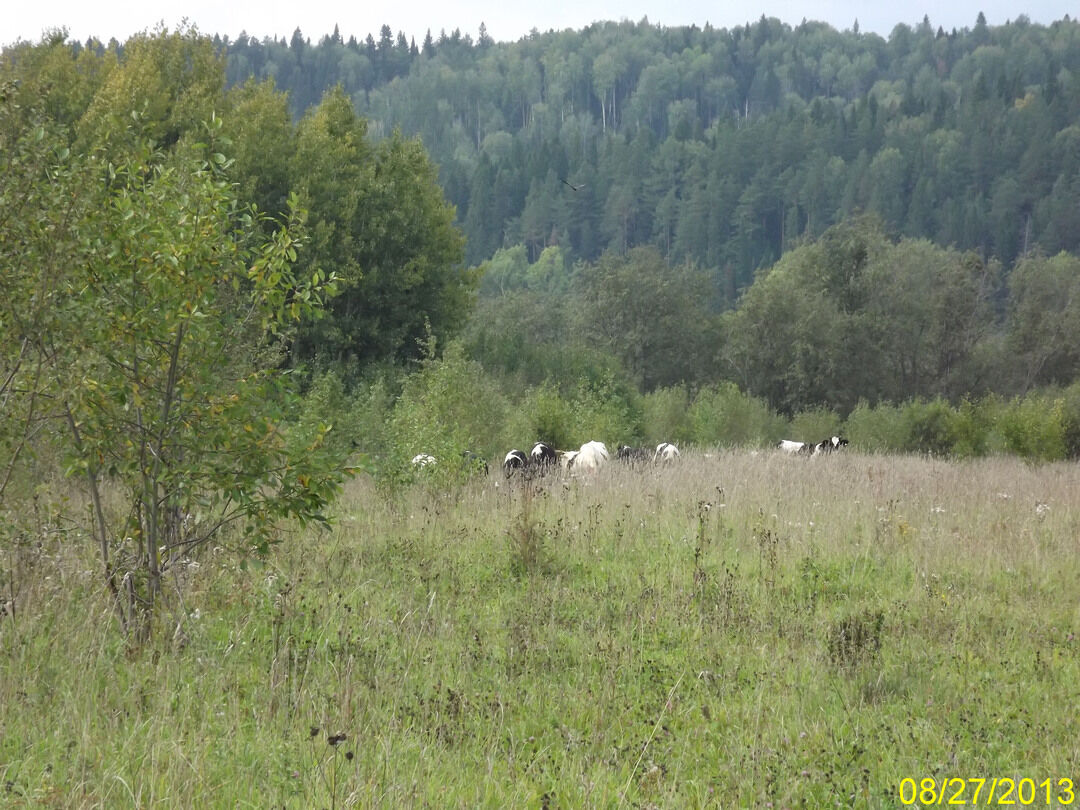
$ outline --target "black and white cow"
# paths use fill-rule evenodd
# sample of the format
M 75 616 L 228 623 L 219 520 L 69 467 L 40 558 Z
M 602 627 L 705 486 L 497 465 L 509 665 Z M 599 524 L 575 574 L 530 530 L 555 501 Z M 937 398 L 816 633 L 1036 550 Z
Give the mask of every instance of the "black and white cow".
M 537 442 L 533 447 L 530 453 L 530 464 L 540 472 L 543 473 L 556 464 L 558 456 L 557 451 L 545 442 Z
M 816 444 L 812 443 L 789 440 L 781 440 L 776 446 L 776 448 L 786 453 L 794 455 L 799 454 L 809 455 L 813 454 L 817 446 Z
M 830 453 L 843 447 L 847 447 L 849 443 L 848 439 L 837 436 L 833 436 L 818 443 L 814 446 L 813 454 L 816 455 L 822 453 Z
M 514 474 L 523 472 L 529 467 L 529 459 L 523 451 L 515 449 L 508 452 L 504 458 L 503 469 L 506 477 L 509 478 Z

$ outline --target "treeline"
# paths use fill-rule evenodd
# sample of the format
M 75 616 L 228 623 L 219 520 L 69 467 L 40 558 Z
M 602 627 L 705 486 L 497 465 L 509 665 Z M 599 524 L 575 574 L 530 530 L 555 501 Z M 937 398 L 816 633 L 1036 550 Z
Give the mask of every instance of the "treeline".
M 440 169 L 440 180 L 467 238 L 467 261 L 476 265 L 504 247 L 523 243 L 534 261 L 545 247 L 558 245 L 570 259 L 596 260 L 605 251 L 653 244 L 670 263 L 692 262 L 708 271 L 728 307 L 752 281 L 757 268 L 771 265 L 788 249 L 860 211 L 875 212 L 891 235 L 921 238 L 999 260 L 1007 271 L 1018 258 L 1039 249 L 1050 255 L 1080 245 L 1080 24 L 1066 18 L 1049 26 L 1033 25 L 1025 17 L 991 28 L 980 15 L 971 28 L 951 31 L 899 24 L 887 38 L 812 22 L 792 27 L 770 18 L 732 29 L 598 23 L 579 31 L 535 33 L 512 44 L 446 32 L 417 46 L 384 26 L 378 40 L 344 41 L 337 32 L 312 44 L 297 31 L 290 41 L 217 38 L 228 58 L 229 83 L 268 77 L 289 94 L 294 116 L 319 99 L 324 88 L 340 83 L 377 136 L 400 130 L 419 135 Z
M 669 266 L 655 246 L 633 248 L 624 254 L 608 253 L 595 263 L 570 263 L 558 247 L 548 248 L 531 264 L 524 246 L 499 251 L 486 266 L 476 312 L 462 337 L 469 354 L 489 371 L 507 376 L 519 387 L 613 375 L 631 389 L 647 393 L 683 383 L 691 393 L 724 380 L 787 417 L 821 407 L 844 417 L 860 405 L 938 399 L 956 404 L 988 395 L 1012 397 L 1073 384 L 1080 376 L 1080 259 L 1070 254 L 1026 256 L 1007 276 L 997 261 L 984 262 L 976 253 L 939 247 L 924 239 L 890 239 L 876 218 L 866 216 L 835 225 L 815 241 L 788 251 L 773 267 L 760 272 L 735 309 L 718 313 L 707 274 L 692 265 Z
M 622 444 L 654 446 L 667 440 L 687 449 L 739 448 L 769 451 L 783 438 L 814 441 L 838 434 L 850 439 L 852 453 L 920 453 L 961 459 L 1008 453 L 1039 462 L 1080 458 L 1080 384 L 1036 391 L 1020 397 L 980 396 L 952 404 L 941 398 L 916 398 L 900 404 L 859 402 L 845 417 L 827 408 L 810 408 L 788 416 L 776 411 L 762 398 L 747 394 L 729 381 L 693 388 L 679 383 L 642 394 L 608 371 L 567 381 L 508 387 L 463 351 L 461 344 L 452 344 L 442 356 L 428 358 L 399 390 L 382 379 L 346 392 L 336 374 L 325 374 L 315 382 L 305 418 L 316 420 L 333 414 L 342 436 L 356 436 L 377 480 L 391 485 L 419 480 L 453 482 L 476 473 L 472 464 L 463 454 L 467 449 L 498 465 L 510 448 L 526 449 L 537 439 L 571 450 L 590 440 L 604 440 L 612 449 Z M 416 469 L 409 461 L 421 451 L 437 458 L 434 468 Z

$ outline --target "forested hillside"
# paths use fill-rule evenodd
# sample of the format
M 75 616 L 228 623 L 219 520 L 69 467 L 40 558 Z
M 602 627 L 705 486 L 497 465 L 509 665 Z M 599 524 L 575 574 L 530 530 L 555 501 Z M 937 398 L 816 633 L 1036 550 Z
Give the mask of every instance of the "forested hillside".
M 34 155 L 38 176 L 10 149 L 11 169 L 0 186 L 17 212 L 35 178 L 111 171 L 134 155 L 170 178 L 213 168 L 243 223 L 269 239 L 286 220 L 296 236 L 281 256 L 297 291 L 287 294 L 288 329 L 245 348 L 256 367 L 288 371 L 290 387 L 308 397 L 304 417 L 336 428 L 337 451 L 357 448 L 392 468 L 419 452 L 484 451 L 541 437 L 566 447 L 597 436 L 610 440 L 671 439 L 697 444 L 769 442 L 792 430 L 813 435 L 845 425 L 866 446 L 980 454 L 1003 449 L 1050 458 L 1080 453 L 1080 124 L 1080 26 L 1068 19 L 1043 28 L 1022 20 L 949 33 L 898 26 L 888 40 L 813 24 L 790 28 L 769 20 L 731 31 L 659 28 L 645 23 L 603 24 L 506 43 L 452 33 L 414 46 L 384 27 L 378 44 L 327 36 L 313 46 L 299 32 L 288 42 L 213 39 L 192 30 L 147 33 L 123 43 L 70 43 L 62 33 L 5 48 L 0 63 L 8 142 Z M 52 234 L 65 234 L 63 199 L 34 200 L 50 230 L 33 231 L 35 218 L 10 215 L 0 226 L 11 268 L 4 289 L 12 323 L 43 303 L 21 279 L 83 266 L 80 244 L 64 259 Z M 22 328 L 4 333 L 5 379 L 28 373 Z M 99 189 L 92 185 L 69 193 L 92 213 Z M 299 281 L 322 289 L 315 302 Z
M 653 244 L 670 264 L 690 260 L 714 275 L 727 305 L 784 251 L 860 210 L 878 213 L 889 234 L 917 237 L 1000 260 L 1007 270 L 1025 252 L 1076 250 L 1080 239 L 1080 25 L 1067 18 L 1048 26 L 1032 25 L 1022 16 L 1008 25 L 989 27 L 981 16 L 968 28 L 946 32 L 929 25 L 897 25 L 888 38 L 811 22 L 792 27 L 772 18 L 734 29 L 660 27 L 646 22 L 598 23 L 580 31 L 535 33 L 515 43 L 496 43 L 481 29 L 476 39 L 459 31 L 428 38 L 419 46 L 384 26 L 378 38 L 344 41 L 337 31 L 313 43 L 297 31 L 290 40 L 217 39 L 228 55 L 228 82 L 235 84 L 250 76 L 273 78 L 297 116 L 340 82 L 376 135 L 418 134 L 440 169 L 441 183 L 466 233 L 468 263 L 477 264 L 505 245 L 524 244 L 532 261 L 548 245 L 558 245 L 569 259 L 595 260 L 606 250 Z

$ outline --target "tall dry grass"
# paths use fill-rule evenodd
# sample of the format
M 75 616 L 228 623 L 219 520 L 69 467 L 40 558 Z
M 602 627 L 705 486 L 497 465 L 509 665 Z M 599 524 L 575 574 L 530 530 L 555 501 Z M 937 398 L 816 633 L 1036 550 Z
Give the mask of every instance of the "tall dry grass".
M 594 476 L 548 478 L 527 489 L 496 474 L 450 491 L 420 485 L 388 497 L 365 478 L 351 482 L 339 502 L 333 531 L 286 532 L 267 560 L 243 558 L 229 537 L 177 569 L 171 612 L 152 646 L 132 649 L 117 635 L 91 552 L 77 536 L 47 535 L 21 563 L 16 613 L 0 620 L 0 802 L 19 807 L 558 807 L 897 806 L 899 779 L 950 776 L 1058 778 L 1078 774 L 1080 653 L 1080 469 L 1070 464 L 1031 466 L 1007 457 L 966 462 L 852 454 L 799 459 L 767 452 L 719 451 L 684 454 L 678 464 L 633 471 L 614 466 Z

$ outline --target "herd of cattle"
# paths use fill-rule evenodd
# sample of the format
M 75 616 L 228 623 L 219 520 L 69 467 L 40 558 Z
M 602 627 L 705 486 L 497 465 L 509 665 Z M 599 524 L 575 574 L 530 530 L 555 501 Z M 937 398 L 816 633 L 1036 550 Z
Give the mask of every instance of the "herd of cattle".
M 529 454 L 517 449 L 507 452 L 503 462 L 503 470 L 507 477 L 520 473 L 534 472 L 543 473 L 556 468 L 568 471 L 596 471 L 610 460 L 609 450 L 603 442 L 590 441 L 573 451 L 561 451 L 544 442 L 537 442 Z M 621 446 L 616 453 L 616 459 L 628 464 L 667 462 L 679 457 L 679 450 L 673 443 L 660 443 L 654 450 Z
M 788 440 L 782 440 L 775 446 L 780 450 L 790 454 L 815 455 L 832 452 L 848 445 L 849 440 L 837 436 L 833 436 L 829 438 L 816 443 L 800 442 Z
M 609 462 L 611 456 L 604 442 L 591 441 L 572 451 L 557 450 L 545 442 L 537 442 L 528 454 L 518 449 L 510 450 L 503 459 L 502 468 L 507 478 L 517 475 L 542 475 L 552 470 L 594 472 Z M 675 443 L 663 442 L 655 448 L 620 446 L 615 455 L 616 460 L 630 466 L 672 462 L 681 455 Z M 817 443 L 783 440 L 776 445 L 777 450 L 791 454 L 814 455 L 832 452 L 848 445 L 848 439 L 833 436 Z M 485 460 L 471 451 L 466 451 L 461 455 L 467 464 L 487 474 L 488 466 Z M 415 456 L 411 462 L 414 468 L 422 468 L 435 463 L 434 456 L 422 453 Z

